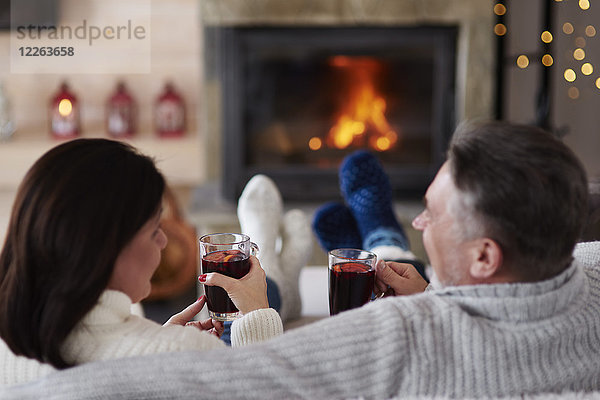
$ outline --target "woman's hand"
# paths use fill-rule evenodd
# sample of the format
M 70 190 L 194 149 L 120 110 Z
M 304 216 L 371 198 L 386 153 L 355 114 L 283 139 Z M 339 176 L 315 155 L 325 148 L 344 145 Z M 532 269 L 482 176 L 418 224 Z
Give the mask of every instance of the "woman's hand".
M 383 260 L 379 260 L 376 267 L 376 271 L 375 294 L 378 296 L 382 294 L 385 296 L 396 295 L 406 295 L 420 293 L 425 290 L 428 284 L 411 264 L 394 262 L 386 262 Z
M 191 321 L 202 309 L 206 301 L 204 294 L 195 302 L 179 313 L 172 316 L 163 326 L 174 325 L 189 326 L 193 326 L 201 330 L 205 331 L 218 337 L 222 335 L 224 328 L 223 322 L 210 319 L 202 321 Z
M 259 262 L 255 256 L 250 256 L 250 270 L 245 276 L 239 279 L 235 279 L 218 273 L 211 273 L 200 275 L 199 280 L 206 285 L 211 286 L 218 286 L 226 290 L 229 296 L 237 308 L 244 314 L 248 313 L 255 310 L 269 307 L 267 295 L 266 275 Z

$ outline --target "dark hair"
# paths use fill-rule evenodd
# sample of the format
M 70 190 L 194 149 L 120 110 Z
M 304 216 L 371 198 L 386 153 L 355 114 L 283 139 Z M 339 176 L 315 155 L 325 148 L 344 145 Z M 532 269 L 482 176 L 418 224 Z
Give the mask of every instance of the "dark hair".
M 152 159 L 138 153 L 133 147 L 121 142 L 104 139 L 78 139 L 58 145 L 43 155 L 29 170 L 19 188 L 14 203 L 4 246 L 0 255 L 0 335 L 13 352 L 61 368 L 70 366 L 61 355 L 61 346 L 72 329 L 94 305 L 107 286 L 118 255 L 144 224 L 159 210 L 165 185 L 164 178 L 156 168 Z
M 549 133 L 536 127 L 498 122 L 463 124 L 456 131 L 449 147 L 448 159 L 454 184 L 469 200 L 463 203 L 472 205 L 476 219 L 483 227 L 484 235 L 493 239 L 501 246 L 506 264 L 514 266 L 513 275 L 525 281 L 535 281 L 549 278 L 563 271 L 572 259 L 571 254 L 584 226 L 587 209 L 588 189 L 585 170 L 579 160 L 567 146 Z

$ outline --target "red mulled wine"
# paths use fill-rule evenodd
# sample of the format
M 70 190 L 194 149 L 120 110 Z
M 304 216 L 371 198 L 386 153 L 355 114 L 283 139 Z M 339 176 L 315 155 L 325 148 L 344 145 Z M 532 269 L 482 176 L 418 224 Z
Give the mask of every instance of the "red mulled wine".
M 203 256 L 201 262 L 201 270 L 203 274 L 215 272 L 238 279 L 243 277 L 249 272 L 250 266 L 250 260 L 241 251 L 235 250 L 228 250 L 224 251 L 216 251 Z M 216 286 L 204 286 L 209 311 L 219 313 L 236 313 L 238 310 L 229 297 L 225 290 Z
M 361 306 L 367 303 L 371 297 L 374 287 L 375 275 L 375 271 L 371 266 L 354 262 L 348 262 L 335 264 L 329 269 L 329 301 L 330 315 L 334 315 L 340 312 Z

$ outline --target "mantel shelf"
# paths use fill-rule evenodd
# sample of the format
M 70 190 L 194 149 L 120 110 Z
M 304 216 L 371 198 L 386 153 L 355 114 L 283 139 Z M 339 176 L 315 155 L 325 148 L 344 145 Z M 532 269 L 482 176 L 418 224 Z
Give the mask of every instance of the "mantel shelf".
M 126 141 L 136 147 L 143 153 L 155 158 L 158 168 L 162 171 L 171 186 L 195 186 L 201 183 L 204 177 L 204 167 L 200 150 L 200 141 L 197 135 L 191 135 L 180 138 L 172 138 L 162 139 L 155 137 L 141 135 Z M 16 190 L 26 172 L 37 159 L 49 149 L 61 143 L 61 141 L 50 138 L 22 138 L 16 137 L 11 140 L 0 143 L 0 190 Z M 99 135 L 86 135 L 83 137 L 107 137 Z

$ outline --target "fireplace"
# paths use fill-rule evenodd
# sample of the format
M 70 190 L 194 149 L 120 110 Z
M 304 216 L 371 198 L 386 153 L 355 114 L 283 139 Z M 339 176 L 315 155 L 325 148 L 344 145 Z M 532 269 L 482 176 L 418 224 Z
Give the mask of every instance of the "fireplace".
M 444 153 L 455 122 L 455 78 L 457 26 L 446 25 L 405 27 L 387 26 L 230 26 L 206 27 L 205 36 L 215 58 L 208 65 L 207 74 L 221 83 L 221 98 L 223 191 L 226 198 L 235 201 L 252 175 L 260 173 L 270 176 L 277 184 L 286 200 L 320 201 L 339 197 L 337 170 L 342 159 L 353 150 L 364 149 L 374 152 L 382 162 L 390 178 L 397 198 L 412 198 L 422 195 L 445 157 Z

